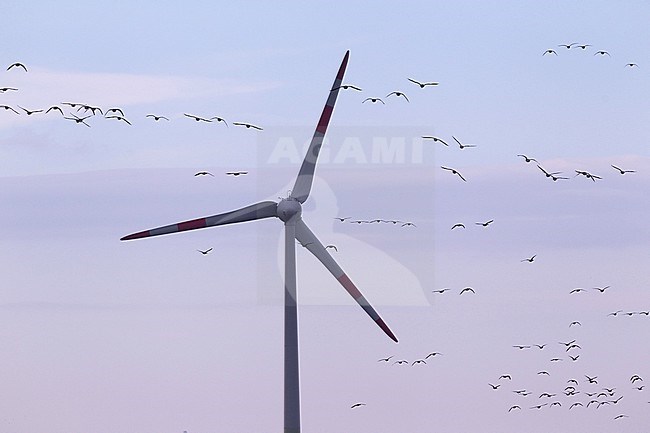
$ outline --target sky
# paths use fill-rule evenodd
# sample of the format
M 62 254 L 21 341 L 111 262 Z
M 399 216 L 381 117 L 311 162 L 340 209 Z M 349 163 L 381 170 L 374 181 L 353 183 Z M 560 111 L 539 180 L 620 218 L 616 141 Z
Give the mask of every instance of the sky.
M 0 295 L 0 431 L 15 433 L 150 433 L 269 432 L 282 430 L 283 318 L 283 235 L 280 221 L 272 219 L 125 242 L 118 239 L 134 232 L 288 196 L 342 57 L 351 50 L 344 82 L 363 90 L 341 90 L 302 218 L 323 243 L 338 246 L 332 254 L 400 340 L 397 344 L 386 337 L 307 250 L 297 245 L 302 422 L 304 432 L 547 432 L 638 432 L 649 424 L 650 393 L 634 375 L 650 381 L 649 311 L 648 196 L 650 189 L 650 98 L 649 5 L 645 2 L 498 1 L 333 3 L 329 2 L 119 2 L 4 1 L 0 80 L 0 102 L 19 111 L 0 110 L 0 262 L 3 268 Z M 122 109 L 129 123 L 97 114 L 78 124 L 54 112 L 27 115 L 24 111 L 60 106 L 67 117 L 89 115 L 63 102 Z M 183 114 L 224 118 L 229 124 L 196 122 Z M 350 220 L 397 220 L 401 223 L 354 224 Z M 548 179 L 536 164 L 567 179 Z M 407 79 L 440 83 L 422 89 Z M 264 128 L 258 131 L 232 124 L 244 121 Z M 224 173 L 239 170 L 249 173 L 235 178 Z M 476 147 L 460 149 L 453 138 Z M 576 174 L 576 169 L 598 176 L 592 179 Z M 450 146 L 421 137 L 438 136 Z M 379 96 L 386 104 L 362 101 Z M 621 175 L 611 165 L 635 172 Z M 7 68 L 18 61 L 29 69 Z M 170 118 L 156 122 L 148 113 Z M 441 166 L 457 169 L 464 180 Z M 519 153 L 537 159 L 527 164 Z M 193 176 L 207 170 L 215 176 Z

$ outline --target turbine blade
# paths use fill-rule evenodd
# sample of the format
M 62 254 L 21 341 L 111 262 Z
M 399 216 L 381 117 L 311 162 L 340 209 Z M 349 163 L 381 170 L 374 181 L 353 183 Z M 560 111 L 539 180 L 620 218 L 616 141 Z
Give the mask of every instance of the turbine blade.
M 276 216 L 276 211 L 277 203 L 270 201 L 264 201 L 232 211 L 220 214 L 164 226 L 131 234 L 123 237 L 119 240 L 129 240 L 173 233 L 215 226 L 242 222 L 272 217 Z
M 292 190 L 291 197 L 303 204 L 307 199 L 310 192 L 317 161 L 325 133 L 327 129 L 340 88 L 347 65 L 349 57 L 349 51 L 347 51 L 343 59 L 323 110 L 304 160 L 298 174 L 296 181 Z
M 326 267 L 345 289 L 364 310 L 391 339 L 396 342 L 399 341 L 376 311 L 370 304 L 353 283 L 302 219 L 296 221 L 296 228 L 295 235 L 297 240 L 303 245 Z

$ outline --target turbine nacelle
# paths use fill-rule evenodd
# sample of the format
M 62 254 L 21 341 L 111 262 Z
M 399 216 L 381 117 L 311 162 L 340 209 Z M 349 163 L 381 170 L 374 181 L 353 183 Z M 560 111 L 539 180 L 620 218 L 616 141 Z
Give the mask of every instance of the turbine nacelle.
M 290 197 L 282 199 L 278 204 L 276 211 L 279 219 L 286 223 L 292 218 L 296 219 L 300 218 L 302 211 L 302 205 L 297 199 Z

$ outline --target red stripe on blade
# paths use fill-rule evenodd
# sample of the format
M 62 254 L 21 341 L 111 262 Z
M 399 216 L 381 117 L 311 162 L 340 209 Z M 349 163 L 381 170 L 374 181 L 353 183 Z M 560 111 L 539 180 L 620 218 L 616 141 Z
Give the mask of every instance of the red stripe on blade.
M 320 118 L 317 126 L 316 131 L 320 133 L 325 134 L 333 111 L 333 106 L 326 105 L 323 110 L 322 114 Z
M 344 274 L 337 278 L 340 283 L 356 301 L 362 295 L 351 280 L 349 278 L 346 274 Z
M 206 220 L 205 218 L 201 218 L 199 219 L 193 220 L 180 223 L 177 224 L 178 228 L 178 231 L 183 231 L 195 229 L 202 228 L 206 227 Z
M 121 238 L 120 240 L 129 240 L 141 238 L 150 236 L 150 231 L 148 230 L 146 231 L 140 232 L 128 235 Z

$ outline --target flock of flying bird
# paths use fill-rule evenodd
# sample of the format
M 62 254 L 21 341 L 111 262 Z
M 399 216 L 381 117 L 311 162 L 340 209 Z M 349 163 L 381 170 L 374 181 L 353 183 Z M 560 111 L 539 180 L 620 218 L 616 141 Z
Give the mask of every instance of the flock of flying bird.
M 546 390 L 542 392 L 535 392 L 522 387 L 511 389 L 512 397 L 518 400 L 508 407 L 507 412 L 517 412 L 526 407 L 533 410 L 566 406 L 569 410 L 593 408 L 597 409 L 608 406 L 616 407 L 625 396 L 617 390 L 620 386 L 613 387 L 600 385 L 597 377 L 585 374 L 580 377 L 567 379 L 565 389 Z M 30 116 L 40 113 L 48 114 L 54 112 L 60 114 L 64 119 L 90 127 L 88 120 L 95 117 L 110 119 L 133 125 L 120 107 L 114 107 L 103 110 L 99 107 L 83 103 L 69 102 L 63 102 L 45 109 L 29 109 L 19 106 L 0 105 L 0 107 L 17 115 L 23 114 Z M 559 342 L 564 348 L 564 354 L 567 358 L 556 356 L 549 359 L 549 363 L 558 363 L 566 359 L 572 363 L 579 362 L 581 347 L 575 339 L 567 342 Z M 427 364 L 427 360 L 443 354 L 439 352 L 432 352 L 421 358 L 410 361 L 389 356 L 376 360 L 378 362 L 396 366 L 409 366 L 413 367 Z M 351 217 L 335 217 L 337 221 L 355 224 L 390 224 L 402 227 L 417 227 L 413 222 L 378 218 L 369 220 L 355 219 Z M 548 171 L 536 159 L 523 154 L 517 154 L 527 164 L 534 163 L 539 171 L 546 177 L 554 181 L 570 179 L 560 171 Z M 503 392 L 508 386 L 513 387 L 513 375 L 506 373 L 487 384 L 494 392 Z M 399 89 L 389 93 L 383 98 L 375 96 L 366 98 L 362 102 L 386 104 L 385 99 L 401 99 L 410 102 L 406 94 Z M 222 123 L 228 128 L 228 122 L 220 116 L 205 117 L 183 112 L 183 116 L 196 122 L 213 123 Z M 640 392 L 644 390 L 643 378 L 637 374 L 630 376 L 628 391 Z M 542 352 L 549 344 L 517 344 L 512 347 L 521 351 L 537 349 Z M 604 177 L 576 168 L 574 177 L 581 176 L 594 182 L 602 180 Z M 611 288 L 609 286 L 587 288 L 574 288 L 570 294 L 592 291 L 603 293 Z M 624 312 L 618 309 L 607 316 L 638 315 L 650 316 L 650 311 L 638 311 Z M 586 50 L 590 44 L 569 43 L 557 45 L 568 50 Z M 442 165 L 441 169 L 467 183 L 467 178 L 457 169 Z M 437 86 L 438 82 L 422 82 L 408 77 L 408 81 L 421 89 Z M 449 147 L 449 143 L 440 137 L 429 135 L 421 135 L 422 140 L 429 140 Z M 476 148 L 476 144 L 463 143 L 455 136 L 451 136 L 455 144 L 462 150 Z M 25 73 L 29 71 L 24 64 L 17 62 L 7 66 L 7 71 L 20 70 Z M 263 128 L 247 122 L 231 122 L 236 126 L 261 131 Z M 611 168 L 621 175 L 636 172 L 611 163 Z M 153 121 L 170 121 L 170 118 L 159 114 L 146 114 Z M 361 87 L 351 84 L 341 84 L 340 89 L 362 92 Z M 20 91 L 15 87 L 0 87 L 0 94 Z M 236 177 L 248 174 L 248 171 L 230 171 L 225 174 Z M 483 222 L 475 222 L 476 226 L 487 227 L 495 221 L 491 219 Z M 466 293 L 476 293 L 472 287 L 464 287 L 459 292 L 460 296 Z M 194 176 L 215 176 L 209 171 L 198 171 Z M 519 260 L 522 262 L 533 263 L 537 254 Z M 594 52 L 594 56 L 610 56 L 609 52 L 602 50 Z M 464 223 L 455 223 L 450 230 L 467 228 Z M 537 372 L 537 376 L 550 376 L 549 370 L 542 369 Z M 201 255 L 206 255 L 213 251 L 213 247 L 203 250 L 197 250 Z M 557 50 L 547 49 L 542 55 L 557 55 Z M 613 418 L 617 420 L 629 417 L 624 413 L 617 413 Z M 436 294 L 442 294 L 452 289 L 446 288 L 431 291 Z M 569 328 L 582 326 L 580 321 L 571 321 Z M 351 405 L 352 409 L 363 407 L 366 403 L 359 402 Z M 336 245 L 327 245 L 326 248 L 338 251 Z M 625 67 L 638 67 L 637 63 L 627 63 Z M 67 115 L 61 106 L 69 107 Z
M 494 392 L 503 391 L 510 386 L 513 399 L 517 399 L 507 408 L 508 413 L 519 411 L 526 407 L 532 410 L 565 407 L 573 413 L 581 408 L 606 411 L 606 407 L 616 408 L 625 407 L 624 399 L 630 400 L 638 396 L 625 396 L 621 390 L 624 386 L 604 386 L 598 382 L 598 377 L 585 374 L 566 378 L 566 383 L 563 389 L 529 390 L 523 387 L 514 387 L 513 374 L 504 373 L 495 381 L 487 384 Z M 573 364 L 582 361 L 580 352 L 581 348 L 576 339 L 559 343 L 563 348 L 563 354 L 550 356 L 546 362 L 553 364 L 561 364 L 563 360 Z M 561 180 L 569 180 L 571 177 L 559 171 L 551 171 L 544 168 L 537 159 L 521 153 L 515 156 L 522 159 L 524 163 L 533 165 L 547 178 L 555 182 Z M 429 358 L 442 353 L 433 351 L 425 357 L 411 361 L 404 359 L 395 359 L 393 355 L 382 358 L 376 362 L 414 367 L 426 364 Z M 640 393 L 644 390 L 643 379 L 640 375 L 635 374 L 630 377 L 629 391 Z M 572 177 L 582 177 L 593 182 L 602 180 L 603 176 L 592 173 L 583 169 L 575 169 Z M 402 223 L 397 221 L 377 219 L 373 220 L 352 220 L 348 217 L 336 217 L 340 221 L 360 224 L 383 223 Z M 630 311 L 616 310 L 607 316 L 650 316 L 650 311 Z M 612 287 L 608 285 L 589 289 L 577 288 L 570 291 L 570 295 L 583 292 L 605 293 Z M 517 344 L 512 347 L 522 351 L 534 348 L 542 352 L 549 344 Z M 421 135 L 422 140 L 429 140 L 450 148 L 450 143 L 441 137 L 430 135 Z M 461 150 L 476 148 L 476 144 L 463 143 L 457 137 L 452 135 L 453 144 Z M 464 182 L 468 179 L 456 168 L 443 165 L 441 169 L 454 175 Z M 591 45 L 573 43 L 559 45 L 569 50 L 574 49 L 586 50 Z M 611 163 L 611 168 L 619 175 L 637 172 Z M 538 377 L 557 375 L 556 371 L 543 368 L 535 372 Z M 628 414 L 619 411 L 610 413 L 612 420 L 628 419 Z M 408 102 L 408 98 L 402 91 L 393 91 L 384 97 L 402 97 Z M 380 97 L 368 97 L 361 102 L 385 103 Z M 525 263 L 533 263 L 537 257 L 537 253 L 519 260 Z M 409 80 L 423 88 L 428 85 L 437 86 L 437 82 L 420 83 L 409 78 Z M 476 293 L 472 287 L 466 287 L 459 290 L 458 294 Z M 495 221 L 491 219 L 483 222 L 475 222 L 476 226 L 487 227 Z M 583 326 L 580 321 L 574 320 L 569 323 L 568 328 L 577 328 Z M 449 288 L 432 290 L 432 293 L 439 295 L 453 290 Z M 451 230 L 467 228 L 464 223 L 459 222 L 452 225 Z M 362 91 L 360 87 L 346 83 L 342 88 Z M 593 55 L 610 56 L 608 52 L 600 50 Z M 352 405 L 352 409 L 359 408 L 367 404 L 360 402 Z M 627 63 L 627 67 L 637 67 L 637 63 Z M 543 55 L 558 53 L 549 49 Z M 537 398 L 529 396 L 537 394 Z

